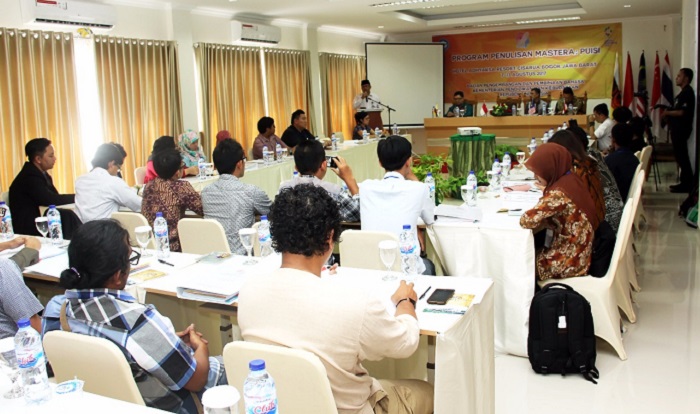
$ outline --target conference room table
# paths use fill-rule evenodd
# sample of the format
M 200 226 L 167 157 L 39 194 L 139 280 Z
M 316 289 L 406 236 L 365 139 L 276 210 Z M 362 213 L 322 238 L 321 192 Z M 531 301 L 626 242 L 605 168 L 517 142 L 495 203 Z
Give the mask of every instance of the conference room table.
M 381 179 L 385 172 L 379 163 L 377 155 L 378 139 L 371 139 L 366 144 L 361 141 L 347 140 L 341 143 L 337 151 L 326 149 L 326 156 L 342 156 L 352 169 L 355 180 L 359 183 L 367 179 Z M 261 160 L 246 160 L 246 169 L 241 181 L 246 183 L 255 185 L 262 189 L 271 199 L 275 197 L 282 182 L 292 179 L 295 168 L 293 156 L 289 155 L 281 161 L 275 161 L 266 166 Z M 196 191 L 200 192 L 205 188 L 218 180 L 218 175 L 213 175 L 202 180 L 197 177 L 187 177 L 183 179 L 192 184 Z M 334 173 L 329 170 L 323 180 L 343 186 L 343 181 Z M 407 133 L 404 137 L 411 141 L 413 137 Z
M 390 360 L 376 369 L 380 371 L 374 374 L 373 363 L 366 364 L 371 373 L 380 378 L 403 378 L 432 379 L 425 367 L 428 361 L 430 346 L 425 337 L 434 337 L 435 366 L 434 377 L 436 414 L 479 413 L 495 413 L 495 388 L 493 326 L 494 298 L 491 279 L 483 278 L 462 278 L 417 276 L 413 279 L 417 293 L 440 288 L 455 289 L 456 293 L 475 295 L 471 304 L 463 314 L 423 311 L 431 308 L 426 302 L 429 295 L 418 301 L 417 314 L 422 336 L 421 346 L 414 356 L 405 360 Z M 218 283 L 231 283 L 234 279 L 242 283 L 249 277 L 272 271 L 280 266 L 281 260 L 279 254 L 257 259 L 257 265 L 244 266 L 245 257 L 234 255 L 224 259 L 217 259 L 212 255 L 205 256 L 177 253 L 172 253 L 167 260 L 172 266 L 159 263 L 152 257 L 142 257 L 139 272 L 151 269 L 158 270 L 166 274 L 158 278 L 132 284 L 132 278 L 125 289 L 143 303 L 151 302 L 159 296 L 167 297 L 178 302 L 177 306 L 169 312 L 159 307 L 160 312 L 171 318 L 175 326 L 189 325 L 188 303 L 195 304 L 201 315 L 204 301 L 179 298 L 178 289 L 193 280 L 216 287 Z M 339 267 L 336 275 L 324 274 L 322 279 L 329 283 L 350 284 L 366 290 L 368 294 L 377 295 L 386 305 L 387 311 L 393 314 L 395 308 L 389 298 L 396 289 L 402 275 L 397 280 L 385 282 L 381 277 L 387 272 Z M 46 255 L 46 259 L 24 270 L 25 280 L 46 283 L 56 282 L 61 270 L 67 267 L 67 254 Z M 46 250 L 55 253 L 57 248 L 47 245 Z M 237 304 L 234 300 L 230 305 L 232 311 Z M 138 277 L 137 271 L 130 276 Z
M 507 209 L 520 209 L 520 214 L 535 205 L 542 193 L 536 192 L 516 192 L 491 191 L 477 195 L 477 206 L 483 215 L 479 222 L 468 222 L 440 216 L 428 230 L 428 235 L 437 260 L 447 274 L 452 276 L 488 278 L 494 281 L 494 323 L 495 327 L 494 338 L 496 352 L 527 356 L 527 345 L 529 310 L 535 287 L 535 250 L 533 232 L 520 226 L 520 215 L 511 215 L 507 212 L 498 212 Z M 505 184 L 528 183 L 533 181 L 518 181 L 533 177 L 531 173 L 516 171 Z M 451 200 L 460 205 L 461 201 Z

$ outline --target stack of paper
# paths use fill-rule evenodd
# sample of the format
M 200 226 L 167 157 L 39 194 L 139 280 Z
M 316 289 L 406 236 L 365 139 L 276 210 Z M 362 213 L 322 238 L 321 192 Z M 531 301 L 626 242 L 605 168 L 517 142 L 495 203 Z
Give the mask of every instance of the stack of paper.
M 199 274 L 188 279 L 180 283 L 176 289 L 177 295 L 180 298 L 215 303 L 230 304 L 235 300 L 246 279 L 245 275 L 242 272 L 234 275 L 230 274 L 219 274 L 215 273 Z
M 442 314 L 464 314 L 468 309 L 470 307 L 475 296 L 474 294 L 456 294 L 451 298 L 449 299 L 445 305 L 427 305 L 423 308 L 423 312 L 427 313 Z
M 454 218 L 469 222 L 477 222 L 482 220 L 483 216 L 481 208 L 477 207 L 457 206 L 442 204 L 435 208 L 435 214 L 438 216 Z

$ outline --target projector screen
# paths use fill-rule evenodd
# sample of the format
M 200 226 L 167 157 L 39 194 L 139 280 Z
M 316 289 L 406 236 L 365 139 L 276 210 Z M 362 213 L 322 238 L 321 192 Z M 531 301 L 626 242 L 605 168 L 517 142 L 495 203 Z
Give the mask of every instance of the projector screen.
M 400 127 L 416 127 L 423 126 L 425 118 L 432 117 L 431 108 L 435 105 L 442 109 L 443 105 L 443 55 L 444 45 L 440 43 L 367 43 L 365 47 L 366 51 L 366 72 L 372 86 L 372 92 L 379 96 L 382 103 L 396 109 L 391 114 L 391 124 L 395 123 Z M 382 113 L 382 118 L 385 125 L 389 127 L 389 114 L 386 108 Z

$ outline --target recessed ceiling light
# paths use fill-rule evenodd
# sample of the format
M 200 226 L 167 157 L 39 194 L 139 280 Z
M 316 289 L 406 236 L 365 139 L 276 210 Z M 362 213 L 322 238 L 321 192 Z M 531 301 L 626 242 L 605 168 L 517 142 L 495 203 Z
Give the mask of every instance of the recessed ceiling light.
M 416 4 L 421 3 L 425 3 L 439 1 L 441 0 L 399 0 L 401 1 L 396 1 L 381 3 L 371 4 L 370 7 L 383 7 L 400 6 Z
M 623 6 L 625 7 L 623 8 L 631 8 L 631 4 L 627 4 Z
M 385 26 L 381 25 L 377 27 L 380 29 L 383 29 L 384 27 Z
M 576 16 L 574 17 L 550 18 L 546 19 L 529 20 L 523 21 L 516 21 L 515 23 L 519 25 L 529 24 L 554 22 L 567 21 L 580 20 L 580 16 Z

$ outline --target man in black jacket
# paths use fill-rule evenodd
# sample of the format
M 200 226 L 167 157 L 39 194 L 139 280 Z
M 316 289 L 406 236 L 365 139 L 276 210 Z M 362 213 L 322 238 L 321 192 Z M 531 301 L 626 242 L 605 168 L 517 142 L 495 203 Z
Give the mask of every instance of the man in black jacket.
M 672 109 L 664 111 L 663 116 L 670 128 L 671 139 L 677 164 L 680 169 L 680 183 L 669 187 L 672 193 L 687 193 L 691 191 L 693 184 L 697 182 L 697 178 L 694 179 L 690 156 L 688 150 L 688 141 L 691 137 L 693 126 L 693 119 L 695 115 L 695 103 L 696 97 L 695 93 L 690 85 L 693 79 L 694 72 L 688 68 L 681 68 L 676 77 L 676 85 L 682 89 L 676 97 Z
M 25 146 L 25 153 L 28 159 L 19 173 L 15 178 L 9 189 L 9 198 L 13 216 L 13 225 L 15 233 L 27 235 L 40 235 L 34 224 L 35 218 L 40 216 L 39 206 L 74 204 L 75 194 L 60 195 L 54 186 L 52 179 L 48 172 L 53 168 L 56 161 L 55 151 L 51 141 L 45 138 L 36 138 L 29 141 Z

